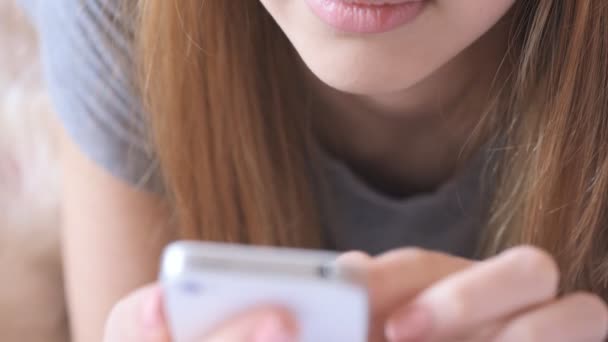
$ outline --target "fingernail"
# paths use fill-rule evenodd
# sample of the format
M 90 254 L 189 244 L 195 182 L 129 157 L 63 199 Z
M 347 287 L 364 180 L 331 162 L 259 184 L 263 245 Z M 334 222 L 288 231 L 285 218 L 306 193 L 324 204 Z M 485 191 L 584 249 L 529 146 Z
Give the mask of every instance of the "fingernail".
M 159 288 L 155 288 L 147 295 L 142 306 L 142 322 L 145 328 L 153 329 L 161 326 L 163 318 L 162 317 L 162 313 L 161 292 Z
M 430 333 L 432 326 L 432 318 L 429 311 L 419 307 L 411 307 L 398 314 L 390 320 L 386 326 L 385 332 L 386 338 L 390 341 L 410 342 L 413 341 L 423 341 Z
M 257 329 L 252 342 L 294 342 L 296 339 L 293 333 L 289 328 L 286 323 L 278 317 L 269 317 L 264 320 Z

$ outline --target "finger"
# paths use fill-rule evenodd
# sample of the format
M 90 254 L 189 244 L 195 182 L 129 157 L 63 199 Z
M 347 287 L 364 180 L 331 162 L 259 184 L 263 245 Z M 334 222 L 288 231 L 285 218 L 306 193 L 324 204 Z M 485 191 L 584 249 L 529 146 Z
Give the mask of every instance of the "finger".
M 341 276 L 356 282 L 365 284 L 367 277 L 367 271 L 372 259 L 368 254 L 360 251 L 350 251 L 339 256 L 334 262 L 337 270 Z
M 338 257 L 335 261 L 338 266 L 343 267 L 364 267 L 369 264 L 372 259 L 367 253 L 359 251 L 351 251 L 343 254 Z
M 400 305 L 416 296 L 420 291 L 448 275 L 462 270 L 473 265 L 473 261 L 436 252 L 428 251 L 416 248 L 406 248 L 388 252 L 374 259 L 366 264 L 366 281 L 370 298 L 371 320 L 369 330 L 369 341 L 385 341 L 384 327 L 388 314 L 394 310 Z
M 538 249 L 530 247 L 518 247 L 463 271 L 446 278 L 422 293 L 412 304 L 397 312 L 389 321 L 386 333 L 390 340 L 407 340 L 414 335 L 423 335 L 431 339 L 441 339 L 459 335 L 483 324 L 504 318 L 522 310 L 553 299 L 557 295 L 559 274 L 556 264 L 548 254 Z
M 415 296 L 422 290 L 445 276 L 471 266 L 474 262 L 469 260 L 440 253 L 414 248 L 404 248 L 385 253 L 374 259 L 370 258 L 367 254 L 360 252 L 350 252 L 343 255 L 336 260 L 339 267 L 345 269 L 351 277 L 366 284 L 369 293 L 371 306 L 371 318 L 369 336 L 369 341 L 384 341 L 384 325 L 387 314 L 399 304 Z
M 294 320 L 287 311 L 279 308 L 269 307 L 264 307 L 251 310 L 235 317 L 218 327 L 211 333 L 200 339 L 200 341 L 209 342 L 264 342 L 279 341 L 284 342 L 297 341 L 297 327 Z
M 608 310 L 603 300 L 595 295 L 579 293 L 568 296 L 563 299 L 524 314 L 512 320 L 497 336 L 494 340 L 498 342 L 528 342 L 545 341 L 560 342 L 583 341 L 603 341 L 607 338 L 608 326 Z
M 415 296 L 422 290 L 451 274 L 461 271 L 473 265 L 473 261 L 437 252 L 428 251 L 416 248 L 405 248 L 385 253 L 372 261 L 367 272 L 370 301 L 373 305 L 376 312 L 392 311 L 399 305 Z
M 104 342 L 168 342 L 170 339 L 168 330 L 163 313 L 162 304 L 162 291 L 158 285 L 150 285 L 135 292 L 116 304 L 111 313 L 106 324 Z

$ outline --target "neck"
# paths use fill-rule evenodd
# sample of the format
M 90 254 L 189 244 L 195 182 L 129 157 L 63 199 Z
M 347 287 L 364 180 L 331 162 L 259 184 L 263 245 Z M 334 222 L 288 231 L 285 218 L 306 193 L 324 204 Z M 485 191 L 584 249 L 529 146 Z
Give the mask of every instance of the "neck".
M 364 179 L 387 193 L 399 196 L 412 192 L 431 191 L 459 171 L 465 160 L 462 153 L 491 96 L 490 90 L 499 68 L 499 64 L 505 51 L 503 24 L 496 27 L 462 53 L 422 82 L 406 90 L 390 94 L 379 94 L 364 96 L 342 93 L 315 81 L 315 87 L 322 94 L 320 103 L 315 104 L 315 111 L 323 115 L 314 115 L 315 129 L 323 145 L 331 154 L 347 163 Z

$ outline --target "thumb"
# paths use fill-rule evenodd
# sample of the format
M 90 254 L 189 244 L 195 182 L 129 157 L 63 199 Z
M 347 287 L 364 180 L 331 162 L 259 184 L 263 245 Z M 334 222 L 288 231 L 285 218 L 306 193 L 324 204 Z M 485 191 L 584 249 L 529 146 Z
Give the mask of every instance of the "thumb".
M 258 308 L 250 311 L 233 318 L 220 326 L 208 336 L 201 340 L 205 342 L 297 342 L 297 327 L 290 315 L 285 310 L 274 308 Z
M 147 286 L 136 291 L 126 297 L 115 305 L 108 318 L 106 325 L 104 342 L 169 342 L 170 338 L 162 307 L 162 292 L 159 286 L 155 284 Z

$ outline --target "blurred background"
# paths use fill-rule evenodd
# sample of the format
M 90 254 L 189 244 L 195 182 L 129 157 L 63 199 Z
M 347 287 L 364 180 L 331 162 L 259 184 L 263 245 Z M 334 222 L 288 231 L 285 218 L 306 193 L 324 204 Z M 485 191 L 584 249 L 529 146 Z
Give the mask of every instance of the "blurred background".
M 0 0 L 0 340 L 5 342 L 14 341 L 68 341 L 67 322 L 63 293 L 58 230 L 60 220 L 59 209 L 59 174 L 54 135 L 56 129 L 50 104 L 42 82 L 42 68 L 38 59 L 37 39 L 26 17 L 18 10 L 14 0 Z

